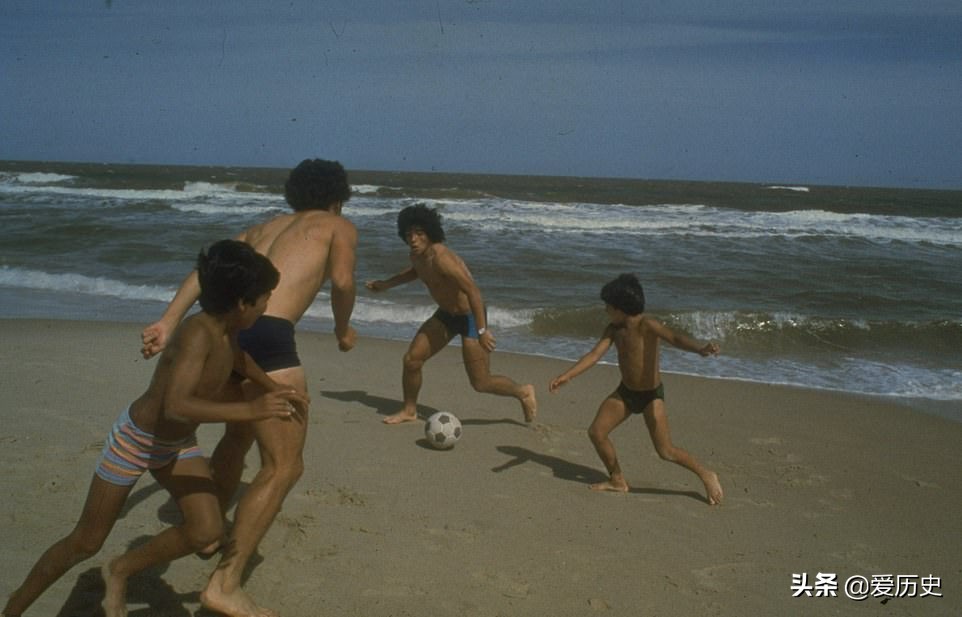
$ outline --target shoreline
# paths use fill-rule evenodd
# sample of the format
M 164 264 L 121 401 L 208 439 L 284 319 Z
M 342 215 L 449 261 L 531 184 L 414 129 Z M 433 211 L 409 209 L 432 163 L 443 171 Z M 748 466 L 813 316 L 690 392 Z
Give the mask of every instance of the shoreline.
M 534 426 L 524 425 L 517 401 L 475 393 L 467 383 L 458 349 L 446 349 L 426 365 L 420 412 L 451 411 L 461 419 L 465 435 L 452 451 L 434 451 L 424 444 L 421 422 L 389 428 L 380 421 L 400 405 L 400 359 L 406 343 L 361 337 L 352 353 L 338 353 L 333 336 L 302 330 L 297 338 L 312 397 L 304 473 L 261 546 L 245 586 L 259 601 L 289 617 L 323 614 L 371 617 L 441 615 L 484 617 L 563 614 L 658 615 L 840 614 L 953 615 L 962 611 L 962 569 L 958 561 L 962 499 L 962 424 L 878 400 L 788 387 L 665 374 L 666 402 L 674 441 L 720 475 L 726 496 L 722 507 L 708 507 L 698 477 L 656 457 L 641 420 L 632 418 L 612 434 L 631 490 L 626 494 L 597 494 L 586 487 L 605 476 L 585 432 L 600 401 L 618 382 L 616 366 L 597 366 L 551 396 L 546 383 L 571 362 L 502 352 L 492 355 L 492 370 L 537 385 L 540 406 Z M 155 363 L 139 358 L 140 324 L 0 319 L 3 414 L 0 491 L 0 520 L 10 532 L 0 538 L 1 597 L 10 594 L 45 547 L 68 531 L 76 520 L 105 435 L 122 407 L 145 390 Z M 70 570 L 26 615 L 89 614 L 102 596 L 99 567 L 111 556 L 178 521 L 178 512 L 151 478 L 138 482 L 102 553 Z M 199 611 L 198 594 L 216 563 L 190 556 L 133 578 L 128 587 L 130 614 L 179 615 Z M 859 602 L 846 597 L 841 586 L 851 576 L 938 576 L 940 597 L 871 597 Z M 793 575 L 837 574 L 836 597 L 793 597 Z M 221 433 L 217 424 L 198 429 L 199 444 L 209 454 Z M 249 482 L 259 465 L 254 452 L 249 454 L 243 482 Z
M 746 384 L 750 387 L 757 386 L 773 386 L 782 388 L 824 393 L 846 397 L 863 398 L 877 402 L 884 406 L 899 406 L 921 413 L 945 419 L 962 424 L 962 400 L 951 400 L 910 397 L 864 392 L 850 391 L 793 383 L 771 382 L 740 377 L 712 376 L 678 371 L 662 370 L 663 375 L 674 375 L 679 377 Z M 21 322 L 55 322 L 129 325 L 140 329 L 150 322 L 151 317 L 140 320 L 120 321 L 108 319 L 98 319 L 94 316 L 68 317 L 48 317 L 0 315 L 0 322 L 8 321 Z M 298 326 L 298 334 L 325 336 L 326 332 L 320 327 L 331 327 L 314 317 L 305 317 Z M 553 362 L 575 362 L 579 357 L 566 358 L 545 353 L 498 350 L 495 354 L 538 358 Z M 358 334 L 363 339 L 407 346 L 411 337 L 389 338 Z M 143 310 L 144 315 L 157 316 L 167 304 L 157 301 L 158 310 Z M 599 362 L 598 366 L 616 366 L 611 360 Z M 458 340 L 453 340 L 450 347 L 459 347 Z

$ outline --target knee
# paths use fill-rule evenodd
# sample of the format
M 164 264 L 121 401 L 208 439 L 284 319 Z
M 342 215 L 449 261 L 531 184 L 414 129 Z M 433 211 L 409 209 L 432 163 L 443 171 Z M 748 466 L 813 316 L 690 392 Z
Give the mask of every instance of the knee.
M 424 360 L 408 352 L 403 356 L 403 367 L 406 372 L 415 372 L 420 371 L 424 364 Z
M 68 537 L 67 541 L 72 553 L 75 557 L 75 562 L 83 561 L 97 554 L 101 549 L 105 540 L 105 536 L 99 536 L 94 534 L 82 533 L 73 533 Z
M 669 445 L 663 446 L 656 446 L 656 451 L 658 455 L 662 460 L 670 462 L 675 462 L 677 459 L 676 450 L 673 446 Z
M 587 429 L 587 435 L 590 440 L 593 444 L 598 444 L 603 442 L 607 437 L 607 432 L 596 426 L 592 425 Z
M 294 485 L 300 478 L 303 474 L 304 470 L 303 458 L 301 456 L 285 460 L 276 460 L 270 463 L 265 463 L 262 467 L 262 471 L 268 474 L 271 482 L 289 487 Z
M 213 517 L 208 520 L 198 521 L 194 521 L 184 527 L 184 535 L 192 551 L 195 552 L 200 551 L 223 539 L 224 529 L 223 521 L 218 517 Z
M 488 380 L 482 377 L 473 376 L 469 376 L 469 382 L 471 386 L 475 392 L 484 393 L 488 391 Z

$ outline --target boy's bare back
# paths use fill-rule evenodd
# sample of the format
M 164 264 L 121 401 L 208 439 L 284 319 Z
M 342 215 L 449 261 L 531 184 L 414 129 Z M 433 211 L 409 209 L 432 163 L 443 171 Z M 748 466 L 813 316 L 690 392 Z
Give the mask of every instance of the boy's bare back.
M 336 213 L 324 210 L 306 210 L 298 212 L 280 215 L 262 224 L 252 227 L 237 238 L 253 246 L 260 253 L 268 257 L 283 274 L 271 297 L 266 314 L 296 323 L 311 304 L 320 288 L 328 278 L 340 272 L 354 273 L 354 249 L 357 239 L 357 233 L 353 223 Z

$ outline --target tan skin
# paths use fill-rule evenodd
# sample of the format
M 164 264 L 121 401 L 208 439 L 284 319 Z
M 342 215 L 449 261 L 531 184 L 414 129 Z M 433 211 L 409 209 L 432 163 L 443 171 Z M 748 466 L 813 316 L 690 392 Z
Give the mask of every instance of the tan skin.
M 245 454 L 256 439 L 261 457 L 261 468 L 239 501 L 230 542 L 200 599 L 206 608 L 234 617 L 262 617 L 274 615 L 274 611 L 259 606 L 240 586 L 243 571 L 280 509 L 285 498 L 303 472 L 303 450 L 306 440 L 307 414 L 293 421 L 278 419 L 250 426 L 229 424 L 211 459 L 221 505 L 225 508 L 239 485 Z M 277 216 L 240 234 L 236 239 L 246 242 L 272 261 L 282 275 L 264 314 L 296 323 L 310 306 L 321 287 L 329 280 L 331 285 L 331 304 L 338 348 L 346 353 L 356 344 L 356 333 L 349 323 L 355 300 L 354 270 L 357 233 L 353 224 L 341 216 L 342 203 L 335 203 L 327 210 L 306 210 Z M 144 329 L 142 354 L 148 359 L 165 346 L 167 336 L 193 304 L 200 293 L 195 274 L 190 274 L 160 320 Z M 272 379 L 306 394 L 307 382 L 303 367 L 297 366 L 269 372 Z M 260 394 L 258 383 L 244 382 L 242 396 L 249 399 Z
M 187 319 L 176 332 L 157 366 L 147 391 L 130 405 L 130 417 L 138 427 L 164 440 L 180 440 L 193 434 L 199 423 L 228 421 L 254 423 L 271 419 L 289 420 L 307 410 L 308 400 L 303 395 L 270 379 L 236 346 L 236 332 L 254 321 L 266 309 L 269 293 L 253 304 L 241 303 L 226 315 L 217 316 L 202 312 Z M 128 576 L 157 564 L 164 563 L 199 550 L 219 538 L 222 532 L 222 519 L 209 468 L 204 458 L 187 458 L 150 472 L 171 495 L 183 513 L 184 521 L 181 525 L 167 529 L 144 544 L 112 560 L 102 569 L 106 587 L 103 607 L 107 617 L 124 617 L 127 613 L 124 599 Z M 133 487 L 112 484 L 94 475 L 79 519 L 74 529 L 43 554 L 20 587 L 12 594 L 2 614 L 8 617 L 19 616 L 52 584 L 73 566 L 99 551 L 117 519 Z M 253 401 L 229 402 L 222 398 L 233 369 L 261 385 L 265 392 Z
M 532 422 L 537 413 L 537 404 L 534 387 L 529 384 L 521 385 L 502 375 L 492 375 L 490 371 L 490 354 L 496 348 L 496 340 L 487 325 L 482 295 L 463 260 L 445 244 L 432 242 L 423 229 L 414 226 L 406 232 L 405 240 L 410 249 L 411 266 L 388 279 L 367 282 L 366 287 L 373 292 L 383 292 L 396 286 L 420 279 L 427 288 L 431 296 L 441 309 L 456 315 L 472 314 L 479 330 L 484 332 L 476 339 L 462 336 L 462 356 L 470 382 L 476 391 L 518 398 L 526 422 Z M 399 424 L 417 420 L 417 399 L 422 383 L 422 368 L 425 362 L 446 346 L 456 334 L 449 332 L 440 320 L 432 316 L 420 327 L 403 358 L 402 388 L 404 400 L 402 409 L 384 419 L 385 424 Z
M 704 356 L 717 355 L 721 349 L 714 343 L 701 343 L 674 331 L 655 319 L 643 314 L 629 315 L 607 304 L 606 310 L 611 321 L 593 349 L 550 383 L 549 389 L 552 393 L 600 361 L 613 344 L 616 348 L 622 380 L 625 386 L 636 391 L 652 390 L 661 384 L 659 361 L 659 342 L 664 341 L 680 349 Z M 614 446 L 609 437 L 610 433 L 632 415 L 616 389 L 602 402 L 588 431 L 589 437 L 609 474 L 609 480 L 591 486 L 592 490 L 626 492 L 629 488 L 622 471 Z M 686 451 L 676 446 L 672 442 L 663 400 L 655 399 L 645 409 L 643 413 L 652 442 L 661 458 L 680 465 L 697 474 L 705 486 L 707 502 L 711 505 L 722 503 L 723 491 L 716 473 L 704 467 Z

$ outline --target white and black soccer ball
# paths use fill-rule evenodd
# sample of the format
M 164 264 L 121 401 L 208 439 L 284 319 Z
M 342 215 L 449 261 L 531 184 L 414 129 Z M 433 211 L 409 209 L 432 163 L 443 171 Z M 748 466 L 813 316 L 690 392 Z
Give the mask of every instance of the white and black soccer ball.
M 462 433 L 462 425 L 458 418 L 448 412 L 437 412 L 428 418 L 425 424 L 425 436 L 430 445 L 437 449 L 448 449 L 453 447 L 461 437 Z

